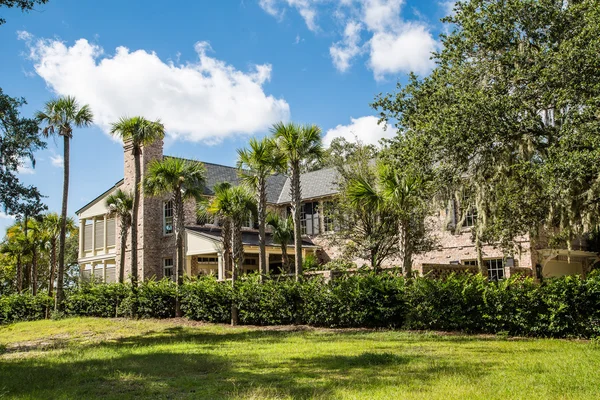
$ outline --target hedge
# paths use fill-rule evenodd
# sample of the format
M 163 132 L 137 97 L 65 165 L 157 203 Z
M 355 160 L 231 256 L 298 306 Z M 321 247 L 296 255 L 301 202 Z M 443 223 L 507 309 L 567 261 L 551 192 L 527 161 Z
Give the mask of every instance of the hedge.
M 181 310 L 188 319 L 226 324 L 230 320 L 232 303 L 237 306 L 241 324 L 264 325 L 277 325 L 298 323 L 324 327 L 357 327 L 455 331 L 474 333 L 501 333 L 511 335 L 546 337 L 580 337 L 587 338 L 600 336 L 600 273 L 591 274 L 586 280 L 576 276 L 548 279 L 539 284 L 528 278 L 515 277 L 498 282 L 489 282 L 480 275 L 454 275 L 442 280 L 421 277 L 406 281 L 401 277 L 390 274 L 361 273 L 353 275 L 344 275 L 330 282 L 324 282 L 319 276 L 302 281 L 268 279 L 261 284 L 257 276 L 242 277 L 233 289 L 230 283 L 217 281 L 210 277 L 187 281 L 180 290 Z M 174 302 L 177 290 L 173 281 L 146 281 L 139 286 L 137 297 L 133 298 L 130 286 L 125 284 L 90 284 L 68 291 L 66 299 L 66 315 L 107 317 L 130 316 L 133 302 L 137 302 L 138 317 L 169 318 L 175 315 Z M 34 296 L 24 294 L 0 297 L 0 323 L 45 318 L 47 309 L 52 308 L 52 299 L 44 295 Z

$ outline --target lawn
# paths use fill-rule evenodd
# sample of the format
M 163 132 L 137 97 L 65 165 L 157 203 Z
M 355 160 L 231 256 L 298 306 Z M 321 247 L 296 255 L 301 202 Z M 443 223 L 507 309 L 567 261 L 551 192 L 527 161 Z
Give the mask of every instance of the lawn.
M 197 324 L 183 320 L 140 320 L 77 318 L 57 321 L 26 322 L 0 327 L 0 398 L 86 399 L 100 397 L 109 399 L 136 398 L 246 398 L 425 399 L 600 399 L 600 345 L 587 341 L 515 339 L 487 336 L 473 336 L 391 331 L 325 330 L 297 327 L 265 328 Z

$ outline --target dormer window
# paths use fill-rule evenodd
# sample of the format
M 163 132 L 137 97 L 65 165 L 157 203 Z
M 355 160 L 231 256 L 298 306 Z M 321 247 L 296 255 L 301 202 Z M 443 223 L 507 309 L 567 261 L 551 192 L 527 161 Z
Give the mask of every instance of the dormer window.
M 163 203 L 163 231 L 164 235 L 168 235 L 173 233 L 173 202 L 170 200 Z

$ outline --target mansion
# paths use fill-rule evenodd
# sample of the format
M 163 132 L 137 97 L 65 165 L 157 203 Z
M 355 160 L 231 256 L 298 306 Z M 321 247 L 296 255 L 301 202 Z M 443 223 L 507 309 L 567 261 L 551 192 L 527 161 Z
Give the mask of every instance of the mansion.
M 134 181 L 134 162 L 130 143 L 124 143 L 124 178 L 76 212 L 79 219 L 79 261 L 82 278 L 94 277 L 106 282 L 115 282 L 120 258 L 119 222 L 106 206 L 106 198 L 118 189 L 133 193 Z M 525 236 L 518 240 L 521 252 L 513 257 L 506 257 L 499 247 L 488 245 L 483 246 L 483 254 L 490 278 L 501 279 L 517 272 L 540 278 L 574 274 L 586 275 L 599 258 L 596 252 L 589 251 L 585 241 L 578 241 L 570 250 L 549 248 L 539 237 L 534 248 L 530 239 Z M 175 239 L 173 232 L 173 206 L 168 197 L 147 197 L 141 194 L 138 218 L 138 275 L 140 280 L 174 276 Z M 301 216 L 303 236 L 303 255 L 313 255 L 323 264 L 342 255 L 340 248 L 330 244 L 334 226 L 326 211 L 330 202 L 335 200 L 338 189 L 336 169 L 329 168 L 301 174 L 302 203 Z M 475 215 L 467 216 L 464 226 L 457 234 L 445 229 L 446 221 L 455 219 L 453 207 L 449 207 L 434 217 L 436 246 L 434 250 L 413 257 L 413 268 L 421 273 L 448 271 L 473 268 L 476 263 L 476 250 L 471 238 L 470 227 L 475 223 Z M 218 225 L 197 220 L 195 201 L 185 203 L 184 238 L 185 271 L 188 276 L 212 274 L 221 279 L 229 277 L 223 263 L 221 233 Z M 269 178 L 267 186 L 268 207 L 283 214 L 287 213 L 291 202 L 289 176 L 277 174 Z M 243 231 L 244 258 L 243 273 L 258 270 L 259 245 L 257 225 L 250 219 Z M 232 167 L 204 162 L 206 170 L 204 194 L 208 197 L 214 194 L 212 188 L 219 182 L 239 183 L 238 170 Z M 267 229 L 266 248 L 268 270 L 273 274 L 282 273 L 282 246 L 274 242 Z M 143 178 L 151 161 L 163 159 L 163 141 L 159 141 L 143 148 L 141 161 Z M 293 242 L 287 246 L 287 252 L 292 258 L 294 253 Z M 125 277 L 129 274 L 130 262 L 125 260 Z M 384 268 L 400 264 L 391 259 Z M 128 239 L 126 258 L 130 256 L 130 239 Z M 352 260 L 360 266 L 367 260 Z

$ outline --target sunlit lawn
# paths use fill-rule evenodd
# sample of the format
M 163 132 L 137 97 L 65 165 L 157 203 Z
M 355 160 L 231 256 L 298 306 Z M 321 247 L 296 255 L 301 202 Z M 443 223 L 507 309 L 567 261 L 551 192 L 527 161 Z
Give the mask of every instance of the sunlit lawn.
M 256 328 L 193 324 L 182 320 L 160 321 L 139 321 L 84 318 L 56 321 L 29 322 L 0 327 L 0 398 L 86 399 L 91 398 L 245 398 L 450 399 L 466 398 L 481 399 L 600 399 L 600 346 L 586 341 L 509 339 L 478 336 L 466 336 L 390 331 L 342 331 L 293 328 Z

